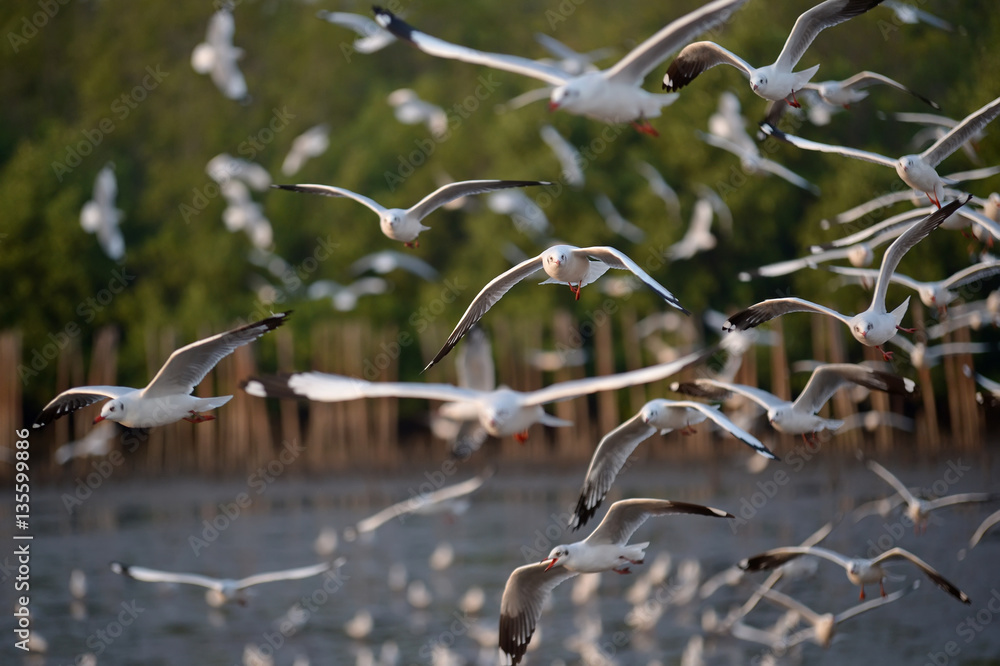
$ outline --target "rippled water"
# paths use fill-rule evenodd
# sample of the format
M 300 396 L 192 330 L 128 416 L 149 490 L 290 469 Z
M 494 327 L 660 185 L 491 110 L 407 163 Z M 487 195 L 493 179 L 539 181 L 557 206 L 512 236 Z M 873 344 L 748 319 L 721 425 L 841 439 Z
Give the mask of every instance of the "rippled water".
M 155 568 L 233 577 L 318 562 L 312 544 L 323 526 L 340 529 L 428 485 L 442 468 L 432 461 L 427 469 L 385 478 L 349 476 L 305 481 L 286 474 L 267 484 L 199 481 L 124 482 L 120 471 L 69 514 L 63 502 L 74 483 L 35 490 L 31 584 L 33 627 L 48 641 L 48 655 L 31 663 L 70 664 L 85 651 L 98 654 L 98 664 L 241 664 L 246 644 L 256 644 L 282 665 L 306 655 L 313 664 L 352 663 L 391 640 L 399 647 L 401 664 L 431 663 L 434 643 L 447 644 L 458 663 L 496 663 L 496 645 L 482 651 L 470 635 L 473 624 L 495 632 L 501 592 L 511 570 L 558 542 L 576 540 L 562 529 L 562 516 L 574 503 L 585 469 L 501 469 L 474 497 L 467 512 L 453 519 L 438 514 L 388 522 L 370 542 L 340 543 L 336 554 L 347 558 L 340 581 L 318 578 L 259 586 L 246 604 L 211 610 L 198 587 L 167 588 L 126 579 L 109 571 L 112 559 Z M 689 640 L 701 632 L 702 614 L 710 607 L 722 612 L 749 596 L 748 588 L 724 588 L 707 600 L 668 606 L 652 631 L 637 631 L 624 622 L 630 608 L 624 593 L 660 553 L 670 552 L 674 565 L 666 584 L 653 588 L 653 599 L 676 599 L 678 565 L 688 558 L 699 561 L 703 578 L 763 549 L 796 543 L 851 504 L 890 494 L 887 486 L 856 461 L 820 455 L 802 465 L 787 459 L 752 475 L 738 456 L 715 465 L 646 463 L 624 471 L 610 497 L 648 496 L 700 502 L 741 514 L 745 523 L 695 517 L 667 517 L 646 522 L 633 540 L 651 542 L 645 563 L 631 576 L 602 574 L 596 599 L 578 608 L 570 601 L 573 580 L 558 588 L 541 621 L 536 650 L 527 655 L 526 664 L 578 663 L 583 659 L 567 639 L 598 620 L 597 650 L 623 664 L 678 663 Z M 849 662 L 925 664 L 961 663 L 1000 664 L 1000 528 L 960 561 L 957 553 L 994 505 L 941 510 L 921 537 L 894 517 L 842 522 L 824 545 L 848 554 L 864 554 L 874 546 L 900 545 L 920 555 L 969 594 L 973 605 L 964 606 L 927 582 L 905 600 L 843 624 L 841 636 L 827 652 L 811 644 L 785 662 L 841 664 Z M 947 488 L 947 493 L 998 489 L 998 466 L 984 457 L 958 456 L 919 464 L 882 460 L 911 486 Z M 840 611 L 856 603 L 858 592 L 836 566 L 821 564 L 815 577 L 790 583 L 785 590 L 820 611 Z M 727 638 L 705 637 L 704 658 L 710 665 L 759 663 L 765 648 Z M 425 581 L 433 598 L 426 610 L 411 609 L 403 593 L 388 589 L 388 571 L 396 562 L 404 563 L 410 580 Z M 312 610 L 304 627 L 287 638 L 280 633 L 280 617 L 305 597 Z M 366 640 L 347 637 L 344 624 L 362 608 L 372 612 L 375 625 Z M 481 612 L 467 616 L 457 609 L 458 598 L 473 584 L 483 587 L 487 601 Z M 86 572 L 89 590 L 83 604 L 72 607 L 67 582 L 74 567 Z M 427 558 L 442 540 L 454 546 L 454 563 L 445 571 L 432 571 Z M 4 624 L 3 663 L 17 663 L 10 614 Z M 746 621 L 759 627 L 772 623 L 780 613 L 764 602 Z M 476 472 L 475 459 L 446 480 L 460 481 Z M 917 575 L 908 565 L 895 569 L 909 581 Z M 220 503 L 235 517 L 221 519 Z M 886 583 L 890 590 L 906 585 L 900 580 Z M 3 585 L 7 600 L 12 587 L 9 577 Z M 4 525 L 14 522 L 5 504 Z M 223 528 L 214 533 L 204 520 Z

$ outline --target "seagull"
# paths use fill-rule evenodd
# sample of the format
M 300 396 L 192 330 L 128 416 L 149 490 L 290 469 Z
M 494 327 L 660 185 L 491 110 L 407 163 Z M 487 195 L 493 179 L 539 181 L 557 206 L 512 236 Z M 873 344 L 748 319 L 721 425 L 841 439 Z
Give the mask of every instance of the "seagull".
M 234 100 L 246 100 L 248 96 L 247 85 L 237 63 L 244 55 L 243 49 L 233 46 L 233 39 L 235 28 L 235 23 L 232 12 L 229 8 L 223 7 L 213 14 L 210 19 L 205 41 L 197 45 L 191 55 L 191 66 L 198 74 L 209 74 L 217 88 L 228 98 Z
M 663 79 L 663 90 L 675 91 L 687 85 L 703 72 L 718 65 L 725 64 L 737 68 L 749 79 L 751 88 L 755 94 L 767 100 L 778 101 L 789 98 L 789 105 L 798 106 L 795 95 L 815 75 L 819 65 L 797 72 L 792 71 L 795 66 L 820 32 L 866 12 L 883 0 L 826 0 L 810 9 L 798 17 L 776 61 L 769 65 L 756 69 L 737 55 L 710 41 L 692 43 L 682 49 L 668 69 Z
M 905 253 L 954 213 L 959 208 L 968 202 L 968 197 L 965 201 L 955 200 L 912 225 L 893 242 L 884 255 L 871 304 L 867 310 L 850 318 L 829 308 L 796 297 L 765 300 L 730 317 L 723 326 L 724 330 L 746 330 L 783 314 L 805 311 L 816 312 L 834 317 L 848 326 L 853 336 L 861 343 L 881 350 L 886 361 L 891 359 L 891 352 L 886 352 L 880 347 L 896 334 L 897 329 L 902 330 L 900 324 L 909 304 L 909 297 L 893 311 L 886 311 L 885 300 L 890 278 Z
M 868 432 L 873 432 L 879 427 L 889 427 L 908 432 L 912 432 L 914 428 L 914 419 L 893 412 L 872 410 L 873 411 L 855 413 L 845 417 L 843 426 L 835 434 L 840 435 L 855 429 L 862 428 Z M 893 338 L 897 341 L 903 338 Z
M 286 312 L 195 342 L 173 352 L 151 382 L 143 389 L 114 386 L 81 386 L 64 391 L 46 405 L 34 421 L 33 428 L 40 428 L 54 420 L 79 409 L 103 400 L 109 399 L 94 422 L 110 420 L 129 428 L 145 428 L 165 425 L 182 419 L 194 423 L 214 420 L 214 416 L 198 413 L 218 408 L 231 400 L 232 396 L 201 398 L 190 395 L 193 390 L 221 359 L 284 323 L 290 312 Z
M 347 28 L 355 32 L 360 37 L 351 45 L 354 51 L 364 54 L 370 54 L 378 51 L 395 42 L 396 38 L 373 20 L 365 15 L 343 12 L 334 12 L 323 10 L 317 12 L 317 17 L 332 24 Z
M 355 378 L 316 372 L 296 373 L 253 378 L 243 383 L 244 390 L 251 395 L 260 397 L 299 398 L 323 402 L 338 402 L 377 397 L 416 398 L 442 401 L 446 403 L 439 410 L 442 415 L 457 420 L 477 418 L 484 429 L 495 437 L 514 435 L 522 443 L 527 440 L 528 428 L 536 423 L 557 427 L 571 425 L 568 421 L 546 414 L 541 405 L 596 393 L 654 382 L 675 374 L 704 358 L 707 352 L 696 352 L 675 361 L 617 374 L 561 382 L 533 391 L 522 392 L 503 387 L 490 391 L 478 391 L 447 384 L 392 382 L 370 382 Z
M 897 112 L 890 115 L 894 121 L 925 125 L 924 129 L 917 132 L 911 141 L 911 145 L 920 146 L 928 141 L 932 143 L 938 140 L 957 125 L 959 121 L 949 117 L 938 114 L 906 112 Z M 982 160 L 978 154 L 976 146 L 987 134 L 982 129 L 969 136 L 960 148 L 973 164 L 982 165 Z
M 562 176 L 565 182 L 576 189 L 582 187 L 586 181 L 581 164 L 583 160 L 578 150 L 553 127 L 547 124 L 540 129 L 540 136 L 553 152 L 560 163 Z
M 348 312 L 354 310 L 357 306 L 359 299 L 363 296 L 379 295 L 387 292 L 390 284 L 382 278 L 369 276 L 358 279 L 347 285 L 343 285 L 331 280 L 326 279 L 317 281 L 311 284 L 306 292 L 309 299 L 316 300 L 328 298 L 334 309 L 340 312 Z
M 390 506 L 344 530 L 344 538 L 348 541 L 354 541 L 361 535 L 371 533 L 386 523 L 394 519 L 405 520 L 408 515 L 424 515 L 448 511 L 460 500 L 479 489 L 495 472 L 494 468 L 488 467 L 474 477 L 462 482 L 442 487 L 427 493 L 413 494 L 407 499 Z
M 592 573 L 613 570 L 617 573 L 630 573 L 630 565 L 642 564 L 649 542 L 628 545 L 629 538 L 648 518 L 672 514 L 688 514 L 732 518 L 731 514 L 721 510 L 694 504 L 655 499 L 627 499 L 613 503 L 601 523 L 586 539 L 572 544 L 556 546 L 542 562 L 522 566 L 514 570 L 507 581 L 501 601 L 499 629 L 499 646 L 511 665 L 518 664 L 526 651 L 545 603 L 556 586 L 580 573 Z
M 223 182 L 220 186 L 220 191 L 227 202 L 227 207 L 223 210 L 222 218 L 227 230 L 234 233 L 241 230 L 245 232 L 255 248 L 259 250 L 267 250 L 273 246 L 273 228 L 270 222 L 264 215 L 262 206 L 253 200 L 247 186 L 240 180 L 232 179 Z
M 356 276 L 369 271 L 384 275 L 400 269 L 408 272 L 427 281 L 434 281 L 438 279 L 438 273 L 429 263 L 415 256 L 392 250 L 381 250 L 364 256 L 351 264 L 350 269 L 351 274 Z
M 578 76 L 590 71 L 598 71 L 593 63 L 612 54 L 614 50 L 606 47 L 594 50 L 587 53 L 579 53 L 553 37 L 544 33 L 535 33 L 535 40 L 552 55 L 558 59 L 554 64 L 570 76 Z
M 535 257 L 527 259 L 489 282 L 476 296 L 438 353 L 426 367 L 425 371 L 444 358 L 472 326 L 508 291 L 517 283 L 543 269 L 549 278 L 539 284 L 567 284 L 578 300 L 582 287 L 598 279 L 610 268 L 630 271 L 672 306 L 686 314 L 690 314 L 670 291 L 664 288 L 623 252 L 611 247 L 593 247 L 579 248 L 567 245 L 554 245 Z
M 470 331 L 455 358 L 458 387 L 487 392 L 492 391 L 496 388 L 496 374 L 490 341 L 483 329 L 476 325 Z M 453 457 L 465 459 L 480 448 L 489 435 L 476 417 L 456 421 L 436 414 L 431 421 L 432 430 L 436 436 L 450 441 L 450 450 Z
M 727 19 L 733 11 L 744 4 L 747 0 L 716 0 L 674 21 L 640 44 L 609 69 L 584 73 L 578 76 L 571 76 L 559 68 L 536 62 L 523 57 L 483 52 L 449 43 L 417 30 L 382 8 L 375 7 L 376 21 L 399 38 L 409 41 L 422 51 L 434 56 L 479 64 L 539 79 L 552 86 L 549 106 L 550 110 L 560 109 L 608 123 L 631 122 L 641 132 L 657 135 L 648 121 L 661 115 L 661 108 L 674 102 L 678 95 L 649 93 L 640 88 L 644 78 L 670 54 L 686 44 L 690 39 Z
M 100 170 L 95 181 L 92 198 L 84 204 L 80 214 L 80 225 L 86 232 L 95 234 L 102 249 L 109 258 L 118 261 L 122 259 L 125 248 L 123 236 L 119 228 L 123 212 L 114 206 L 117 195 L 117 183 L 113 166 L 109 163 Z
M 933 212 L 936 207 L 930 205 L 919 207 L 894 215 L 859 231 L 827 243 L 811 246 L 811 252 L 817 253 L 827 249 L 837 248 L 855 245 L 877 235 L 880 240 L 897 236 L 912 222 Z M 979 212 L 963 207 L 942 223 L 941 228 L 958 230 L 971 226 L 975 229 L 974 234 L 980 235 L 984 232 L 996 239 L 1000 239 L 1000 224 Z
M 679 199 L 674 189 L 667 184 L 662 175 L 657 169 L 647 162 L 641 161 L 636 164 L 637 171 L 646 179 L 652 192 L 663 201 L 667 209 L 669 216 L 674 219 L 680 219 L 681 215 Z
M 465 196 L 509 188 L 514 188 L 552 184 L 544 181 L 472 180 L 452 183 L 439 188 L 408 209 L 386 208 L 369 198 L 342 188 L 317 184 L 277 185 L 271 186 L 279 189 L 335 197 L 345 197 L 362 204 L 379 215 L 381 231 L 389 238 L 403 242 L 408 247 L 417 247 L 416 237 L 429 228 L 421 224 L 422 220 L 433 211 L 454 200 Z
M 930 500 L 918 499 L 898 478 L 877 462 L 873 460 L 867 460 L 866 465 L 887 483 L 892 486 L 907 505 L 905 514 L 910 519 L 914 526 L 914 533 L 923 533 L 926 529 L 930 512 L 943 507 L 957 504 L 986 502 L 1000 498 L 1000 495 L 992 493 L 963 493 Z
M 803 149 L 837 154 L 894 168 L 901 179 L 914 190 L 923 192 L 940 209 L 944 186 L 951 183 L 938 175 L 935 167 L 954 152 L 974 134 L 992 121 L 1000 112 L 1000 96 L 965 118 L 949 132 L 921 153 L 907 155 L 894 159 L 872 152 L 835 145 L 824 144 L 789 135 L 766 123 L 761 125 L 763 132 Z
M 586 350 L 581 348 L 562 348 L 553 350 L 543 350 L 537 349 L 526 352 L 525 359 L 529 365 L 545 372 L 556 372 L 565 368 L 582 366 L 588 360 L 588 354 Z
M 760 151 L 756 144 L 745 147 L 728 139 L 713 134 L 696 131 L 696 135 L 703 141 L 712 146 L 729 152 L 740 158 L 741 167 L 749 174 L 770 173 L 777 176 L 790 183 L 815 195 L 819 195 L 820 191 L 816 185 L 782 165 L 761 155 Z
M 963 365 L 963 373 L 968 377 L 975 377 L 975 381 L 981 386 L 987 390 L 994 401 L 1000 401 L 1000 383 L 990 379 L 978 373 L 974 373 L 968 365 Z M 983 405 L 984 399 L 981 393 L 977 393 L 977 401 Z
M 755 387 L 709 379 L 698 379 L 692 382 L 676 383 L 671 386 L 671 390 L 689 395 L 718 399 L 730 392 L 746 397 L 766 409 L 769 422 L 774 429 L 785 434 L 801 434 L 805 440 L 805 434 L 838 429 L 844 424 L 842 420 L 822 418 L 816 414 L 836 391 L 846 385 L 853 384 L 894 394 L 913 394 L 917 389 L 913 380 L 870 368 L 864 365 L 846 364 L 825 364 L 815 369 L 805 387 L 794 402 L 782 400 L 771 393 Z
M 1000 523 L 1000 509 L 987 517 L 980 525 L 970 539 L 969 544 L 969 549 L 974 548 L 979 542 L 985 534 L 989 530 L 998 523 Z
M 388 95 L 387 101 L 393 108 L 396 119 L 401 123 L 408 125 L 424 124 L 434 137 L 439 141 L 445 138 L 449 130 L 449 121 L 447 113 L 441 107 L 421 99 L 416 92 L 408 88 L 402 88 L 394 91 Z
M 329 136 L 330 128 L 328 124 L 323 123 L 312 127 L 301 134 L 294 139 L 290 150 L 282 163 L 281 170 L 285 176 L 292 176 L 297 173 L 308 159 L 321 155 L 330 147 Z
M 770 589 L 762 591 L 762 595 L 769 600 L 798 614 L 799 618 L 809 624 L 809 627 L 779 641 L 775 646 L 786 649 L 810 639 L 824 648 L 828 648 L 832 642 L 837 625 L 855 616 L 896 601 L 919 587 L 919 581 L 914 581 L 910 586 L 879 598 L 863 602 L 837 614 L 829 613 L 820 614 L 789 596 L 776 590 Z
M 824 102 L 831 105 L 837 105 L 848 108 L 850 104 L 857 102 L 867 97 L 868 93 L 865 89 L 871 86 L 880 84 L 892 87 L 914 96 L 935 109 L 941 109 L 938 104 L 898 82 L 884 75 L 869 71 L 862 71 L 846 79 L 838 81 L 827 81 L 816 83 L 808 83 L 803 87 L 815 91 Z
M 883 6 L 893 12 L 896 19 L 903 23 L 913 25 L 922 22 L 945 31 L 953 31 L 953 26 L 948 22 L 923 10 L 919 9 L 912 4 L 898 0 L 885 0 Z
M 111 451 L 118 432 L 119 427 L 112 422 L 106 422 L 93 428 L 81 439 L 64 444 L 55 451 L 54 458 L 57 464 L 64 465 L 75 458 L 81 458 L 90 456 L 101 457 L 108 455 Z
M 595 196 L 594 200 L 595 206 L 603 218 L 609 231 L 621 236 L 633 244 L 641 243 L 645 238 L 644 230 L 623 217 L 608 197 L 602 193 Z
M 700 252 L 713 249 L 717 244 L 717 239 L 711 232 L 711 225 L 714 219 L 718 215 L 720 222 L 728 220 L 731 227 L 731 214 L 725 203 L 710 188 L 703 188 L 707 193 L 698 198 L 695 203 L 688 228 L 681 240 L 667 248 L 664 254 L 668 258 L 674 261 L 689 259 Z
M 949 304 L 960 296 L 955 290 L 970 283 L 977 283 L 1000 272 L 1000 261 L 981 262 L 965 268 L 944 279 L 936 281 L 920 281 L 895 271 L 890 276 L 890 281 L 907 287 L 916 291 L 923 304 L 929 308 L 937 308 L 942 314 Z M 878 278 L 879 271 L 871 269 L 830 266 L 824 266 L 825 269 L 835 273 L 860 279 L 864 285 Z
M 939 587 L 953 596 L 964 604 L 970 604 L 969 597 L 946 579 L 928 564 L 908 551 L 897 547 L 888 550 L 874 558 L 849 558 L 838 553 L 824 548 L 814 546 L 810 547 L 789 547 L 773 549 L 741 561 L 738 566 L 748 572 L 753 572 L 771 569 L 802 555 L 812 555 L 826 559 L 843 567 L 850 582 L 861 587 L 859 599 L 865 600 L 864 585 L 879 582 L 881 596 L 887 596 L 882 581 L 887 575 L 881 563 L 891 560 L 904 559 L 909 561 L 920 569 Z
M 889 230 L 879 235 L 867 242 L 854 244 L 848 247 L 836 248 L 826 250 L 822 249 L 808 256 L 767 265 L 751 270 L 738 272 L 738 279 L 743 282 L 748 282 L 757 277 L 774 277 L 786 275 L 807 268 L 814 268 L 819 264 L 834 260 L 847 259 L 853 266 L 862 267 L 870 265 L 874 258 L 874 248 L 898 238 L 899 234 L 893 230 Z
M 550 228 L 549 220 L 542 209 L 526 194 L 520 190 L 512 189 L 493 192 L 487 195 L 487 205 L 492 212 L 502 215 L 509 215 L 518 231 L 531 237 L 536 238 L 546 233 Z
M 213 180 L 221 185 L 234 179 L 240 180 L 248 186 L 257 191 L 266 191 L 272 184 L 271 174 L 260 164 L 243 159 L 234 157 L 227 153 L 221 153 L 212 158 L 206 165 L 205 171 Z
M 190 584 L 208 588 L 205 600 L 212 606 L 217 607 L 234 600 L 241 604 L 245 604 L 246 600 L 240 593 L 251 586 L 283 580 L 294 580 L 312 577 L 342 566 L 347 561 L 343 557 L 333 562 L 326 562 L 309 566 L 279 571 L 257 574 L 241 579 L 219 579 L 198 574 L 176 573 L 129 565 L 116 561 L 112 562 L 110 567 L 113 572 L 139 581 L 175 584 Z
M 692 433 L 695 425 L 709 419 L 766 458 L 777 460 L 777 456 L 752 435 L 732 423 L 717 407 L 697 402 L 656 399 L 646 403 L 637 414 L 604 436 L 598 445 L 590 462 L 575 510 L 569 520 L 569 525 L 574 531 L 586 524 L 595 513 L 618 475 L 638 445 L 656 433 L 665 434 L 673 430 L 679 430 L 683 433 Z

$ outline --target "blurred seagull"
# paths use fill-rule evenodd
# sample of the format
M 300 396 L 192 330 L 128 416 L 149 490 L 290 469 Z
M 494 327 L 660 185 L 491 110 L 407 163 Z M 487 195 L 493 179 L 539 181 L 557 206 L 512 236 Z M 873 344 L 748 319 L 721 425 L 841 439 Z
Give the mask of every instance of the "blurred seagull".
M 713 249 L 717 244 L 717 239 L 711 232 L 711 225 L 717 215 L 722 223 L 727 221 L 731 224 L 731 214 L 727 206 L 716 193 L 708 188 L 704 188 L 704 193 L 696 200 L 688 228 L 681 240 L 669 247 L 665 253 L 666 257 L 674 261 L 689 259 L 700 252 Z
M 369 271 L 384 275 L 400 269 L 428 281 L 435 281 L 439 277 L 438 273 L 429 263 L 415 256 L 392 250 L 383 250 L 366 255 L 352 263 L 350 267 L 351 274 L 356 276 Z
M 866 98 L 869 94 L 865 89 L 873 85 L 885 85 L 898 89 L 919 99 L 933 108 L 940 109 L 938 104 L 890 78 L 881 74 L 869 71 L 862 71 L 846 79 L 838 81 L 827 81 L 816 83 L 808 83 L 804 87 L 815 91 L 823 101 L 830 105 L 838 105 L 847 108 L 851 104 Z
M 241 181 L 256 191 L 265 191 L 272 185 L 272 179 L 270 173 L 260 164 L 232 156 L 227 153 L 221 153 L 212 158 L 206 165 L 205 171 L 213 180 L 221 185 L 234 179 Z
M 584 173 L 581 167 L 582 158 L 578 150 L 553 127 L 547 124 L 540 129 L 540 136 L 553 152 L 559 161 L 561 169 L 561 174 L 566 183 L 573 187 L 580 188 L 586 183 Z
M 191 55 L 191 66 L 198 74 L 209 74 L 214 84 L 227 98 L 235 100 L 246 100 L 248 95 L 246 81 L 236 62 L 244 56 L 243 49 L 233 46 L 233 39 L 235 28 L 235 23 L 232 12 L 229 8 L 223 7 L 210 18 L 205 41 L 197 45 Z
M 110 453 L 119 431 L 119 426 L 111 421 L 95 426 L 81 439 L 64 444 L 55 451 L 54 458 L 57 464 L 64 465 L 74 458 L 95 457 L 103 457 Z
M 84 204 L 80 214 L 80 225 L 86 232 L 95 234 L 102 249 L 109 258 L 118 261 L 122 259 L 125 248 L 124 239 L 119 228 L 123 211 L 115 207 L 117 195 L 117 183 L 113 165 L 109 163 L 100 170 L 95 181 L 92 198 Z
M 612 202 L 605 194 L 597 194 L 593 200 L 598 211 L 604 219 L 607 228 L 612 232 L 623 237 L 630 242 L 636 244 L 641 243 L 645 238 L 645 233 L 641 228 L 630 222 L 621 215 Z
M 394 91 L 388 95 L 387 101 L 393 108 L 396 119 L 403 124 L 410 125 L 424 124 L 434 137 L 439 141 L 444 139 L 448 132 L 449 128 L 448 116 L 444 109 L 420 98 L 416 92 L 408 88 L 402 88 Z
M 539 237 L 547 232 L 550 228 L 549 220 L 540 207 L 525 192 L 515 189 L 491 192 L 486 198 L 488 207 L 495 213 L 510 216 L 517 230 L 533 238 Z
M 1000 523 L 1000 509 L 987 517 L 979 526 L 973 535 L 970 539 L 968 547 L 971 549 L 975 547 L 986 533 L 989 530 L 998 523 Z
M 322 10 L 317 13 L 317 17 L 327 21 L 332 24 L 347 28 L 355 32 L 360 37 L 353 42 L 352 47 L 354 51 L 364 54 L 375 53 L 396 41 L 395 37 L 370 18 L 364 15 L 342 12 L 334 12 Z
M 331 304 L 336 311 L 347 312 L 355 309 L 361 297 L 384 294 L 388 291 L 389 283 L 381 277 L 362 277 L 347 285 L 343 285 L 331 280 L 326 279 L 317 281 L 311 284 L 306 292 L 309 299 L 316 300 L 329 298 Z
M 570 76 L 579 76 L 587 72 L 598 71 L 593 62 L 609 56 L 613 53 L 613 49 L 607 47 L 598 49 L 585 53 L 579 53 L 553 37 L 544 33 L 535 33 L 535 40 L 553 56 L 558 59 L 554 64 Z
M 650 164 L 646 162 L 639 162 L 636 166 L 637 171 L 646 179 L 652 192 L 663 201 L 671 218 L 680 220 L 681 214 L 679 199 L 674 189 L 668 184 L 658 170 Z
M 891 10 L 894 14 L 896 19 L 905 24 L 913 25 L 922 22 L 945 31 L 953 31 L 953 26 L 948 22 L 938 17 L 918 8 L 912 4 L 898 0 L 884 0 L 883 6 Z
M 286 176 L 292 176 L 297 173 L 308 159 L 321 155 L 330 147 L 329 136 L 330 126 L 324 123 L 312 127 L 294 139 L 292 145 L 281 166 L 282 173 Z

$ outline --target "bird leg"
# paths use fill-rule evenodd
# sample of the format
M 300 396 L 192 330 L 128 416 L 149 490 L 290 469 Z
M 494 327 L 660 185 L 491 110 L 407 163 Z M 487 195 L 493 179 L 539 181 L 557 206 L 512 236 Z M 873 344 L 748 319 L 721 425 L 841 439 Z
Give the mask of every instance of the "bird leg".
M 795 91 L 793 90 L 788 97 L 785 98 L 786 103 L 790 106 L 796 108 L 801 108 L 801 104 L 798 101 L 795 95 Z M 789 101 L 789 97 L 791 98 Z
M 865 594 L 864 587 L 862 584 L 860 593 L 859 598 L 860 602 L 865 600 Z
M 405 247 L 413 249 L 414 248 L 418 248 L 419 246 L 419 241 L 413 241 L 411 242 L 405 242 L 404 245 Z
M 884 588 L 883 582 L 884 581 L 880 580 L 880 593 L 882 597 L 886 597 L 888 595 L 887 594 Z
M 916 332 L 916 328 L 907 328 L 897 325 L 896 328 L 897 330 L 912 334 Z
M 941 208 L 940 202 L 933 192 L 924 192 L 928 198 L 937 208 Z
M 612 570 L 616 572 L 616 573 L 621 574 L 630 574 L 632 573 L 629 567 L 623 567 L 625 568 L 617 569 L 618 568 Z
M 687 425 L 678 432 L 683 435 L 688 436 L 696 434 L 697 430 L 691 425 Z
M 575 285 L 569 284 L 570 291 L 575 294 L 575 300 L 579 300 L 580 296 L 580 292 L 582 287 L 581 284 Z
M 655 137 L 659 137 L 659 132 L 644 118 L 640 118 L 641 122 L 637 121 L 632 121 L 632 126 L 639 132 Z
M 514 437 L 517 442 L 524 445 L 527 440 L 529 435 L 528 430 L 524 430 L 524 431 L 516 433 Z
M 188 412 L 192 415 L 189 417 L 184 417 L 183 420 L 192 423 L 200 423 L 215 420 L 216 416 L 212 415 L 199 414 L 192 410 L 193 411 Z
M 888 362 L 892 360 L 894 352 L 887 352 L 882 349 L 880 345 L 876 345 L 874 348 L 882 352 L 884 361 Z

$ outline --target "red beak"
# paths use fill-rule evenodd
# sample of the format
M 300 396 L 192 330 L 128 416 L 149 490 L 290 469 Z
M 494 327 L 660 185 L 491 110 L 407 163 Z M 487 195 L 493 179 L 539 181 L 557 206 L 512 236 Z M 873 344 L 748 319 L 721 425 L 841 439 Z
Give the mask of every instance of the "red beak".
M 105 417 L 99 415 L 93 420 L 93 424 L 96 424 L 106 419 L 105 418 Z
M 862 337 L 866 339 L 867 337 L 867 332 L 865 331 L 861 331 L 860 333 Z
M 551 113 L 559 108 L 559 104 L 557 102 L 551 101 L 550 101 L 548 105 L 548 109 Z
M 549 563 L 547 567 L 546 567 L 544 571 L 547 571 L 553 567 L 556 563 L 558 559 L 559 558 L 552 557 L 554 558 L 550 558 L 547 560 L 542 560 L 542 562 L 549 561 Z

